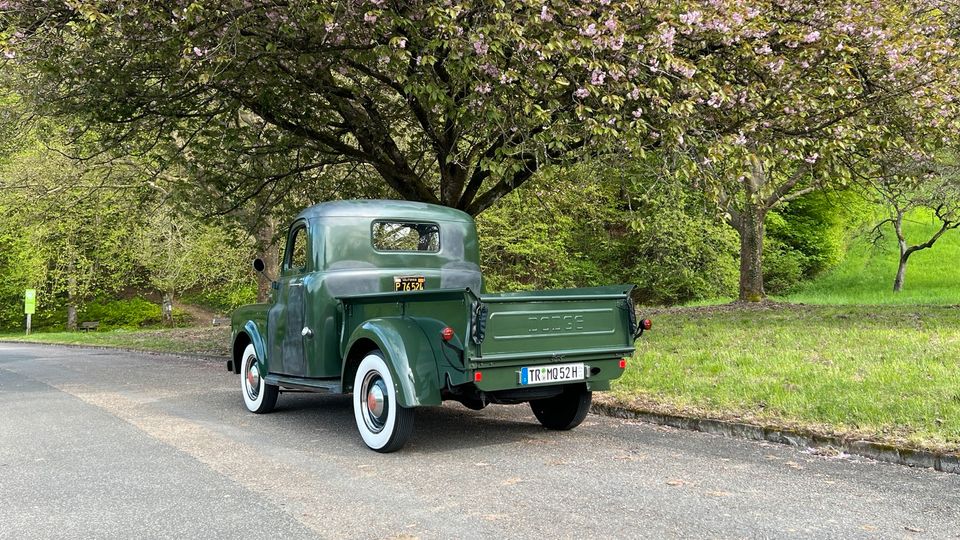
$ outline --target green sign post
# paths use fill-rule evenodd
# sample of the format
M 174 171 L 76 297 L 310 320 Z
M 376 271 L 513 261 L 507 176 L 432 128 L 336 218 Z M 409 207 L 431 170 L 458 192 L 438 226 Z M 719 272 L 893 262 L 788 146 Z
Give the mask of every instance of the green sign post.
M 26 289 L 24 299 L 24 308 L 26 316 L 26 334 L 29 335 L 31 330 L 31 318 L 33 313 L 34 315 L 36 308 L 36 289 Z

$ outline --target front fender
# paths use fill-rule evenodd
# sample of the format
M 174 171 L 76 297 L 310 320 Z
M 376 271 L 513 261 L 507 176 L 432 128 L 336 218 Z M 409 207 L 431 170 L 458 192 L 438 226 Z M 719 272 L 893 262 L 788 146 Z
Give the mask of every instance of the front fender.
M 357 343 L 364 340 L 372 341 L 382 352 L 391 371 L 400 406 L 411 407 L 441 404 L 440 384 L 435 353 L 423 328 L 415 318 L 405 317 L 385 317 L 371 319 L 358 326 L 348 340 L 344 355 L 345 361 L 342 372 L 346 376 L 349 372 L 347 362 L 355 358 L 352 352 Z M 344 387 L 351 385 L 353 381 L 343 380 Z
M 234 337 L 232 346 L 233 352 L 232 357 L 234 361 L 234 369 L 238 374 L 243 360 L 238 357 L 242 354 L 242 349 L 238 351 L 239 337 L 245 333 L 253 345 L 257 356 L 259 367 L 261 373 L 269 373 L 265 341 L 259 327 L 256 322 L 248 319 Z

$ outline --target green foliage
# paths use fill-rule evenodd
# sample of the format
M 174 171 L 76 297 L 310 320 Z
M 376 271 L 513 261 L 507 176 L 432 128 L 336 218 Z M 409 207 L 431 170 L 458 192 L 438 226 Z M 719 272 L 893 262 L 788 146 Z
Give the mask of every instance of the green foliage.
M 182 296 L 182 301 L 186 303 L 200 306 L 217 312 L 226 313 L 231 311 L 239 306 L 256 302 L 257 288 L 255 280 L 251 278 L 242 282 L 237 282 L 217 287 L 205 287 L 186 292 Z
M 252 244 L 221 223 L 203 223 L 184 214 L 179 214 L 173 207 L 159 207 L 151 216 L 145 218 L 135 237 L 136 261 L 147 270 L 149 283 L 157 290 L 175 295 L 189 289 L 200 287 L 234 286 L 250 276 L 247 263 L 252 257 Z
M 160 306 L 154 303 L 141 298 L 135 298 L 127 300 L 114 300 L 98 299 L 88 303 L 78 314 L 80 321 L 100 321 L 100 330 L 109 330 L 115 328 L 135 328 L 160 324 L 161 316 Z
M 835 266 L 842 258 L 846 248 L 849 230 L 865 223 L 870 213 L 870 205 L 852 189 L 833 192 L 814 192 L 782 206 L 768 213 L 766 220 L 767 240 L 764 250 L 763 270 L 766 290 L 772 294 L 782 294 L 806 280 L 817 276 Z
M 644 183 L 638 170 L 581 165 L 568 170 L 553 170 L 505 198 L 494 208 L 478 217 L 485 276 L 489 290 L 529 289 L 631 283 L 638 285 L 637 298 L 644 303 L 661 304 L 730 294 L 736 282 L 735 239 L 730 229 L 703 211 L 704 200 L 674 185 L 646 186 L 635 196 L 630 191 Z
M 0 212 L 0 286 L 0 328 L 18 328 L 24 325 L 25 317 L 23 310 L 24 290 L 28 288 L 42 289 L 43 279 L 45 268 L 41 250 L 28 233 L 16 225 L 9 212 Z M 42 306 L 45 300 L 41 292 L 38 301 L 38 308 Z

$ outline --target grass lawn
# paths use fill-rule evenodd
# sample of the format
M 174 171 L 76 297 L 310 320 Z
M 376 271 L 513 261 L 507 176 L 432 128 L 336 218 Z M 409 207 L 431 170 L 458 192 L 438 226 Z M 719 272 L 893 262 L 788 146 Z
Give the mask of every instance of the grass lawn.
M 669 309 L 643 314 L 654 319 L 654 329 L 638 341 L 638 351 L 623 377 L 614 384 L 613 398 L 620 403 L 639 405 L 646 409 L 781 426 L 805 428 L 828 434 L 841 434 L 935 450 L 960 451 L 960 306 L 793 306 L 776 304 L 752 307 L 729 306 Z
M 110 331 L 34 333 L 29 336 L 8 333 L 0 335 L 0 340 L 18 340 L 45 343 L 77 344 L 110 347 L 118 347 L 176 353 L 187 353 L 209 355 L 228 355 L 230 344 L 230 326 L 221 327 L 205 327 L 162 329 L 128 330 L 119 329 Z

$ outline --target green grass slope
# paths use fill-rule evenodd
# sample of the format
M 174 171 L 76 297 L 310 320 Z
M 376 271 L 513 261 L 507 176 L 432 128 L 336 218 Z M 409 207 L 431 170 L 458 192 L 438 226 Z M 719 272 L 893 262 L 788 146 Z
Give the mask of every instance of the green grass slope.
M 818 304 L 960 304 L 960 230 L 947 231 L 932 248 L 916 252 L 909 258 L 903 291 L 895 294 L 892 289 L 899 255 L 893 229 L 887 228 L 883 239 L 875 246 L 871 241 L 869 234 L 863 233 L 854 238 L 844 260 L 837 267 L 821 276 L 803 284 L 795 292 L 776 299 L 788 302 Z M 905 227 L 907 239 L 911 245 L 924 242 L 936 232 L 938 224 L 931 215 L 917 212 L 909 217 Z
M 935 450 L 960 451 L 960 310 L 951 306 L 852 306 L 763 304 L 751 306 L 736 305 L 699 308 L 673 308 L 643 313 L 653 319 L 654 327 L 637 342 L 637 353 L 613 388 L 614 401 L 654 411 L 808 429 L 812 431 Z

